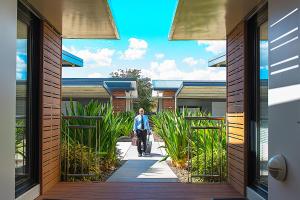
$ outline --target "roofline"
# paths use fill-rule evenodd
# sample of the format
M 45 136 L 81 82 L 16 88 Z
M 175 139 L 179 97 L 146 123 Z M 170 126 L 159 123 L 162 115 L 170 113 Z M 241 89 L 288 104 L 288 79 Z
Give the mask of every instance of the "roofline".
M 63 78 L 62 81 L 63 82 L 67 80 L 73 81 L 76 82 L 76 80 L 79 81 L 84 81 L 89 82 L 89 80 L 92 80 L 96 82 L 98 81 L 100 83 L 88 84 L 82 83 L 76 84 L 72 84 L 72 81 L 71 84 L 62 84 L 62 87 L 103 87 L 111 97 L 112 95 L 112 91 L 117 90 L 119 89 L 115 88 L 111 88 L 106 84 L 109 82 L 122 82 L 131 83 L 136 81 L 136 79 L 134 78 Z M 120 90 L 129 91 L 137 91 L 137 88 L 135 88 L 131 86 L 130 88 L 120 88 Z
M 172 91 L 176 91 L 180 88 L 166 88 L 168 87 L 164 88 L 159 88 L 153 87 L 152 89 L 155 91 L 166 91 L 170 90 Z
M 219 55 L 208 60 L 208 67 L 226 67 L 226 53 L 225 52 L 221 54 L 219 54 Z M 223 64 L 224 62 L 225 64 Z
M 134 78 L 62 78 L 62 80 L 88 80 L 86 81 L 91 80 L 93 80 L 104 81 L 102 82 L 107 81 L 120 81 L 118 82 L 127 81 L 135 81 L 138 79 Z
M 107 91 L 110 96 L 112 96 L 112 94 L 110 90 L 109 90 L 107 85 L 104 81 L 103 83 L 103 88 Z
M 120 36 L 115 22 L 113 16 L 109 5 L 108 0 L 104 0 L 106 1 L 106 7 L 108 14 L 109 19 L 112 27 L 113 27 L 115 36 L 114 40 L 115 39 L 119 40 L 120 38 Z
M 185 86 L 226 86 L 226 81 L 183 81 L 182 85 Z
M 226 88 L 226 81 L 183 81 L 180 87 L 175 94 L 176 99 L 177 97 L 185 85 L 186 86 L 225 86 Z M 192 83 L 202 83 L 205 85 L 196 85 Z M 208 85 L 212 83 L 216 83 L 213 85 Z
M 83 67 L 83 59 L 75 55 L 70 53 L 70 52 L 63 50 L 62 51 L 62 60 L 67 62 L 71 64 L 66 66 L 62 64 L 62 67 Z
M 175 25 L 178 19 L 178 17 L 176 16 L 178 16 L 180 12 L 182 7 L 183 1 L 181 1 L 179 0 L 177 6 L 175 10 L 175 14 L 174 14 L 171 27 L 169 32 L 168 39 L 170 41 L 174 41 L 173 34 L 174 36 L 175 29 Z

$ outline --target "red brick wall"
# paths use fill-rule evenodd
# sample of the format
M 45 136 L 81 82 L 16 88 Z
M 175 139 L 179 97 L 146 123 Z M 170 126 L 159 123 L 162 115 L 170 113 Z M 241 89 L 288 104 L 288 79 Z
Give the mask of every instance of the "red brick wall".
M 164 91 L 163 93 L 163 97 L 172 97 L 170 98 L 163 98 L 162 103 L 163 110 L 168 110 L 175 111 L 175 93 L 177 92 L 173 91 Z
M 247 79 L 246 70 L 247 72 L 246 63 L 246 54 L 245 47 L 247 39 L 246 36 L 246 26 L 245 22 L 240 22 L 235 28 L 227 37 L 227 121 L 228 127 L 227 131 L 228 135 L 228 175 L 229 183 L 238 191 L 245 196 L 245 190 L 247 183 L 247 122 L 246 118 L 247 116 L 247 92 L 246 77 Z
M 116 98 L 119 97 L 124 97 L 126 96 L 125 91 L 113 91 L 112 94 L 112 104 L 114 112 L 125 112 L 126 110 L 126 99 L 124 98 Z
M 41 105 L 40 109 L 41 123 L 41 134 L 40 143 L 41 147 L 40 158 L 40 178 L 41 194 L 43 194 L 60 181 L 60 139 L 61 117 L 61 63 L 62 65 L 61 57 L 62 51 L 61 34 L 57 33 L 50 25 L 45 22 L 42 22 L 41 27 L 41 56 L 40 91 Z

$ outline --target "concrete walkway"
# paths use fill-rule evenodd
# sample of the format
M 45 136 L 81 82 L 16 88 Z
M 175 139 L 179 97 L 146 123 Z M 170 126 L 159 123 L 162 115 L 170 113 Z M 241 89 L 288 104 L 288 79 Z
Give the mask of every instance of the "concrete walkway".
M 137 148 L 138 147 L 123 143 L 118 143 L 118 147 L 124 156 L 122 159 L 126 161 L 106 182 L 178 182 L 178 178 L 173 172 L 165 161 L 161 162 L 160 161 L 166 154 L 162 149 L 157 147 L 164 145 L 160 142 L 154 142 L 153 136 L 151 134 L 150 139 L 152 142 L 152 150 L 151 155 L 143 157 L 137 157 Z M 129 146 L 128 150 L 126 148 Z

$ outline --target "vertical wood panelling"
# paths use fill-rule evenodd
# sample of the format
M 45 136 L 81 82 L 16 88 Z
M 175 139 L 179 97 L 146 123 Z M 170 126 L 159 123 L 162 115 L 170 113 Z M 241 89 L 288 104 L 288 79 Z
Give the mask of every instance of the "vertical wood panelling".
M 245 109 L 246 100 L 245 96 L 246 92 L 245 78 L 246 78 L 245 74 L 246 70 L 245 63 L 245 57 L 246 27 L 244 22 L 242 22 L 235 27 L 235 28 L 227 37 L 227 118 L 228 130 L 227 128 L 228 136 L 228 169 L 229 177 L 228 175 L 229 182 L 234 188 L 242 194 L 245 195 L 246 177 L 246 163 L 247 159 L 246 154 L 246 130 L 247 130 L 245 121 L 246 119 Z
M 40 177 L 41 189 L 41 193 L 43 194 L 60 181 L 60 144 L 61 108 L 61 54 L 62 50 L 61 35 L 56 32 L 52 27 L 45 22 L 42 22 L 41 41 L 41 113 L 41 135 L 42 133 L 41 142 L 41 173 Z

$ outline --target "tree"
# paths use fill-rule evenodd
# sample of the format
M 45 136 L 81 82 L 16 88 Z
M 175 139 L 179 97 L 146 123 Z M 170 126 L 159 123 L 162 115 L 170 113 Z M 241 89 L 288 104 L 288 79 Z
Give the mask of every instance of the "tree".
M 116 71 L 111 73 L 111 77 L 116 78 L 135 78 L 137 82 L 138 99 L 133 103 L 134 110 L 137 111 L 140 107 L 144 108 L 145 112 L 149 112 L 151 111 L 152 103 L 152 88 L 151 79 L 147 77 L 143 77 L 141 74 L 141 70 L 135 69 L 128 69 L 124 70 L 120 69 Z

